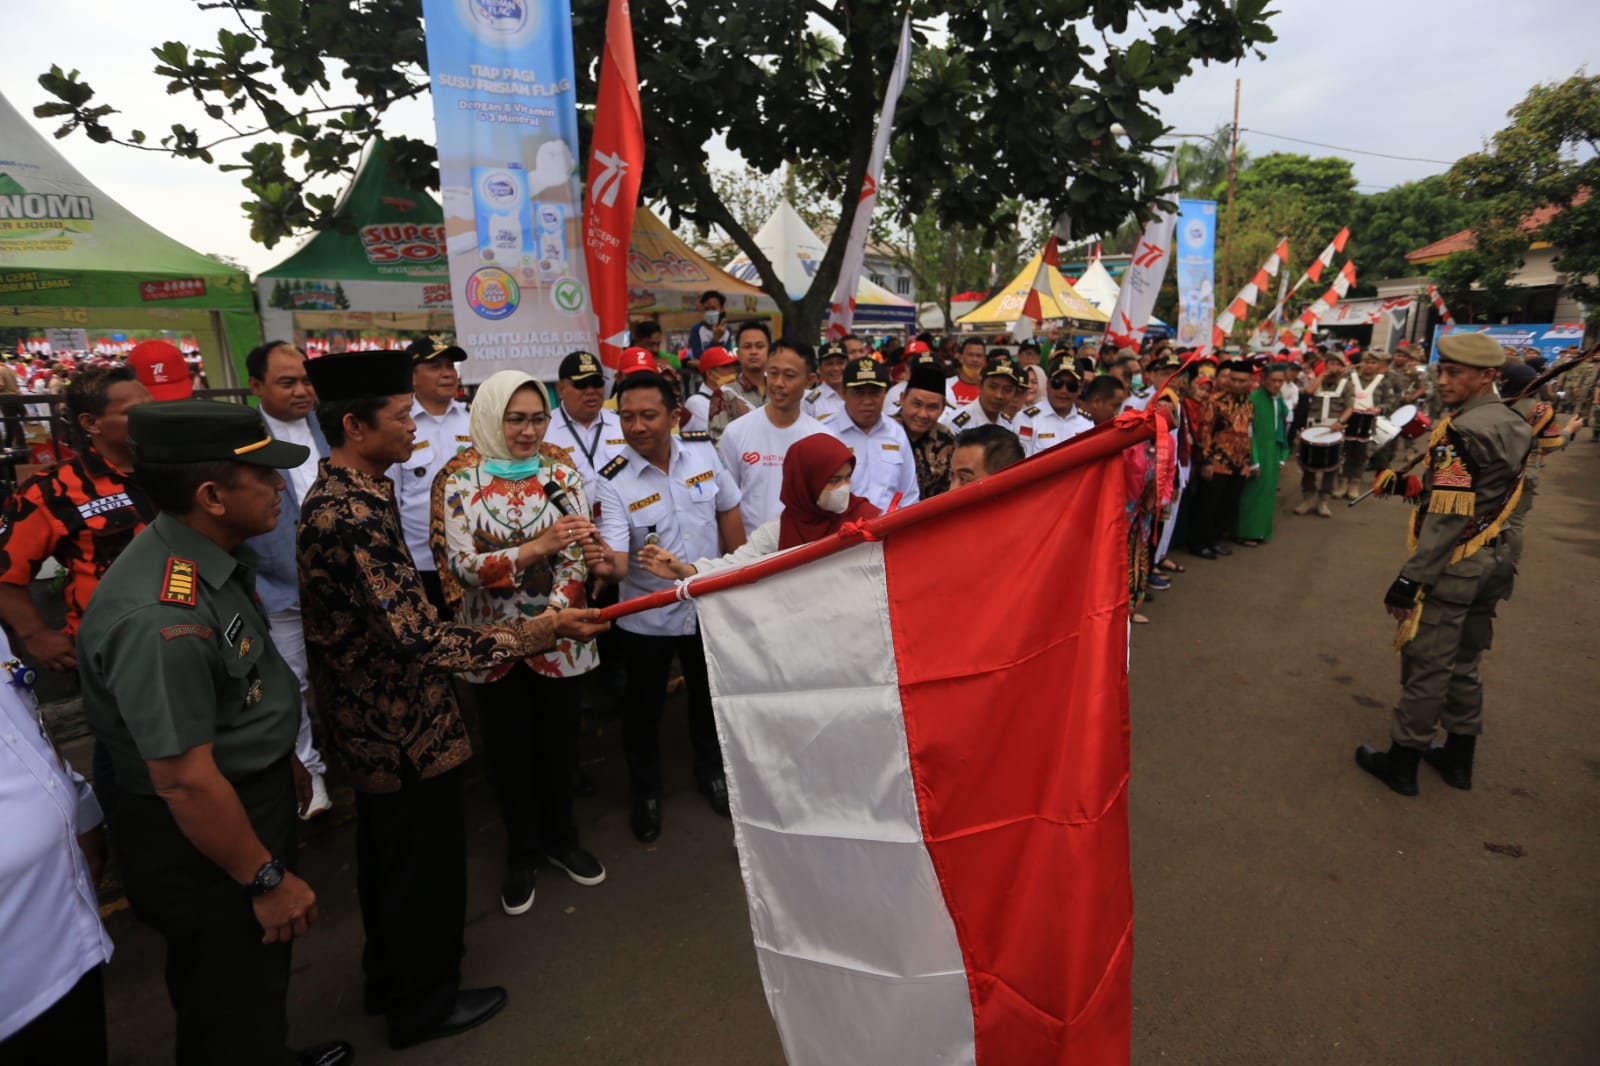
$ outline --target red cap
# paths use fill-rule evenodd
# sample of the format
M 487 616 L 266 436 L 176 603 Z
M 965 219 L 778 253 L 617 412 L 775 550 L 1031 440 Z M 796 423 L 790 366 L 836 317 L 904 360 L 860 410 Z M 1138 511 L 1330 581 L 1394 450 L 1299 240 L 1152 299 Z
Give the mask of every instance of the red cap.
M 656 354 L 647 349 L 638 346 L 625 349 L 622 355 L 618 370 L 619 375 L 644 371 L 657 372 Z
M 181 350 L 164 340 L 148 340 L 135 345 L 128 353 L 127 362 L 134 370 L 138 379 L 147 389 L 155 401 L 187 399 L 194 393 L 189 369 Z
M 701 353 L 699 366 L 702 372 L 708 371 L 736 364 L 738 361 L 736 357 L 727 351 L 725 347 L 718 345 L 713 345 L 705 348 Z
M 903 354 L 907 357 L 918 354 L 931 351 L 928 344 L 920 340 L 913 340 L 905 346 Z

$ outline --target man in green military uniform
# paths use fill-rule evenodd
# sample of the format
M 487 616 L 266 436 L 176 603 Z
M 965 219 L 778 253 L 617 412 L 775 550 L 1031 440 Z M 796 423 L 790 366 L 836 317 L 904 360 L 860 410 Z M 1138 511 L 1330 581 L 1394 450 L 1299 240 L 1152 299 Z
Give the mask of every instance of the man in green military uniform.
M 1430 442 L 1424 493 L 1410 524 L 1411 554 L 1385 596 L 1385 607 L 1400 623 L 1402 693 L 1392 712 L 1391 747 L 1383 753 L 1363 744 L 1354 755 L 1359 766 L 1402 795 L 1417 795 L 1417 764 L 1425 758 L 1453 788 L 1470 789 L 1476 741 L 1482 730 L 1483 689 L 1479 669 L 1482 653 L 1490 647 L 1496 605 L 1511 593 L 1516 568 L 1502 529 L 1516 505 L 1533 437 L 1528 423 L 1498 398 L 1493 385 L 1505 358 L 1498 345 L 1480 333 L 1453 333 L 1439 340 L 1438 389 L 1451 414 L 1435 430 Z M 1447 734 L 1443 746 L 1432 746 L 1441 725 Z
M 83 617 L 78 637 L 78 658 L 88 723 L 113 760 L 118 796 L 112 830 L 130 906 L 167 941 L 167 987 L 176 1015 L 178 1064 L 342 1064 L 351 1060 L 349 1045 L 327 1045 L 296 1054 L 288 1050 L 286 1005 L 291 942 L 317 920 L 316 894 L 289 869 L 294 857 L 297 800 L 293 753 L 298 725 L 298 681 L 269 640 L 269 626 L 254 590 L 254 556 L 243 542 L 276 526 L 283 469 L 295 467 L 308 456 L 303 446 L 273 440 L 259 414 L 248 407 L 202 401 L 177 401 L 134 408 L 128 416 L 136 476 L 160 512 L 108 569 Z

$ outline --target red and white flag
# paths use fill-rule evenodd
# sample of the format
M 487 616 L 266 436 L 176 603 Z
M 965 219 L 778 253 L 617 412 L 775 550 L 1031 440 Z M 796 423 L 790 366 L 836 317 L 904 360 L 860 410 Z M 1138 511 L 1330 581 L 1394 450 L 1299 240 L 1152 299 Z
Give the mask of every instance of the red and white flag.
M 1212 346 L 1218 348 L 1222 347 L 1229 332 L 1257 303 L 1261 293 L 1269 283 L 1271 278 L 1277 275 L 1288 255 L 1288 238 L 1281 238 L 1273 252 L 1224 310 L 1216 318 L 1213 329 Z
M 789 1065 L 1127 1063 L 1130 1057 L 1132 912 L 1128 830 L 1127 549 L 1123 450 L 1154 438 L 1155 413 L 1112 423 L 974 484 L 845 529 L 832 537 L 606 610 L 608 616 L 686 596 L 698 607 L 759 969 Z M 957 597 L 961 630 L 986 638 L 952 641 L 949 560 L 990 552 L 998 535 L 1025 522 L 1031 536 L 1007 549 L 1031 576 L 1001 597 Z
M 1328 290 L 1299 316 L 1298 322 L 1304 327 L 1313 327 L 1343 298 L 1355 283 L 1356 275 L 1354 262 L 1347 260 Z
M 600 354 L 603 365 L 615 369 L 627 344 L 628 312 L 627 259 L 645 156 L 640 99 L 628 0 L 610 0 L 586 186 L 584 221 L 584 248 L 592 301 L 597 317 Z
M 832 300 L 826 334 L 828 340 L 836 340 L 850 333 L 855 311 L 855 298 L 861 275 L 869 230 L 899 97 L 908 79 L 911 50 L 911 18 L 908 10 L 904 19 L 895 63 L 888 83 L 868 165 Z
M 1018 342 L 1025 342 L 1033 339 L 1037 327 L 1043 317 L 1042 296 L 1053 293 L 1048 272 L 1053 267 L 1059 270 L 1060 263 L 1058 238 L 1053 234 L 1047 239 L 1036 273 L 1024 302 L 1022 311 L 1012 329 L 1012 338 Z
M 1178 212 L 1158 209 L 1144 228 L 1132 259 L 1123 275 L 1121 288 L 1104 335 L 1102 346 L 1138 348 L 1142 342 L 1171 257 L 1174 231 Z M 1175 160 L 1169 168 L 1163 187 L 1170 190 L 1179 183 Z
M 1427 294 L 1440 316 L 1442 323 L 1446 326 L 1454 326 L 1454 320 L 1436 286 L 1431 284 L 1427 287 Z
M 1280 293 L 1278 301 L 1268 316 L 1268 321 L 1276 322 L 1290 299 L 1297 293 L 1300 287 L 1308 281 L 1314 283 L 1320 280 L 1323 270 L 1330 265 L 1337 253 L 1343 252 L 1350 234 L 1349 227 L 1343 227 L 1330 243 L 1310 265 L 1297 281 L 1285 292 Z

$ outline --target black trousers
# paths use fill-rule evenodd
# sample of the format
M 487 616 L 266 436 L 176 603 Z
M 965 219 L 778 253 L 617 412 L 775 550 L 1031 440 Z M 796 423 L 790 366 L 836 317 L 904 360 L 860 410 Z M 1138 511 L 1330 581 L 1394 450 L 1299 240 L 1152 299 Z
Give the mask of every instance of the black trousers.
M 248 893 L 186 839 L 161 797 L 123 792 L 118 797 L 112 835 L 132 912 L 162 935 L 167 947 L 165 977 L 177 1024 L 176 1062 L 181 1066 L 213 1066 L 218 1063 L 277 1066 L 295 1061 L 288 1047 L 286 1004 L 291 954 L 289 943 L 266 945 Z M 288 757 L 265 770 L 232 783 L 259 839 L 278 858 L 292 865 L 295 851 L 296 805 Z
M 362 962 L 369 1004 L 384 1008 L 391 1036 L 406 1037 L 431 1027 L 449 1014 L 459 989 L 466 902 L 466 866 L 462 767 L 422 781 L 404 766 L 407 775 L 399 791 L 392 793 L 357 793 L 357 885 L 365 938 Z
M 695 778 L 703 782 L 723 775 L 721 753 L 714 722 L 703 645 L 699 634 L 676 636 L 652 636 L 632 633 L 617 627 L 626 666 L 627 686 L 623 707 L 623 737 L 633 795 L 658 795 L 663 787 L 659 735 L 671 659 L 677 654 L 688 695 L 688 716 Z
M 1244 475 L 1227 473 L 1214 468 L 1212 477 L 1208 479 L 1195 475 L 1195 514 L 1189 528 L 1189 549 L 1196 550 L 1216 545 L 1234 528 L 1245 480 Z
M 71 1064 L 75 1066 L 103 1066 L 109 1061 L 102 971 L 103 965 L 96 965 L 86 972 L 72 988 L 51 1006 L 19 1030 L 0 1042 L 0 1063 Z
M 583 677 L 554 677 L 542 675 L 520 662 L 502 679 L 477 686 L 477 703 L 484 750 L 507 833 L 507 866 L 532 865 L 544 854 L 560 857 L 579 845 L 573 811 L 572 782 L 575 771 Z

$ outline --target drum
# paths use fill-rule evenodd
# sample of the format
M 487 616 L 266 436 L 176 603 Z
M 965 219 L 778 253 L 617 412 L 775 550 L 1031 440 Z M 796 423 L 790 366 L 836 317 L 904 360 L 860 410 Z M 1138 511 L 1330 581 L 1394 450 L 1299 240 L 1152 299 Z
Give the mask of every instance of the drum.
M 1424 413 L 1419 410 L 1413 416 L 1401 429 L 1401 436 L 1407 440 L 1413 440 L 1421 438 L 1429 434 L 1433 428 L 1432 420 Z
M 1314 427 L 1303 431 L 1299 438 L 1298 451 L 1299 464 L 1303 471 L 1320 472 L 1338 469 L 1341 465 L 1344 436 L 1337 427 Z
M 1401 433 L 1401 425 L 1392 420 L 1390 416 L 1380 415 L 1376 421 L 1373 442 L 1376 447 L 1381 448 L 1395 439 Z M 1404 412 L 1405 407 L 1394 413 L 1398 416 Z
M 1352 441 L 1363 442 L 1372 440 L 1376 431 L 1377 421 L 1379 416 L 1377 412 L 1358 412 L 1352 413 L 1345 425 L 1344 434 L 1345 438 Z

